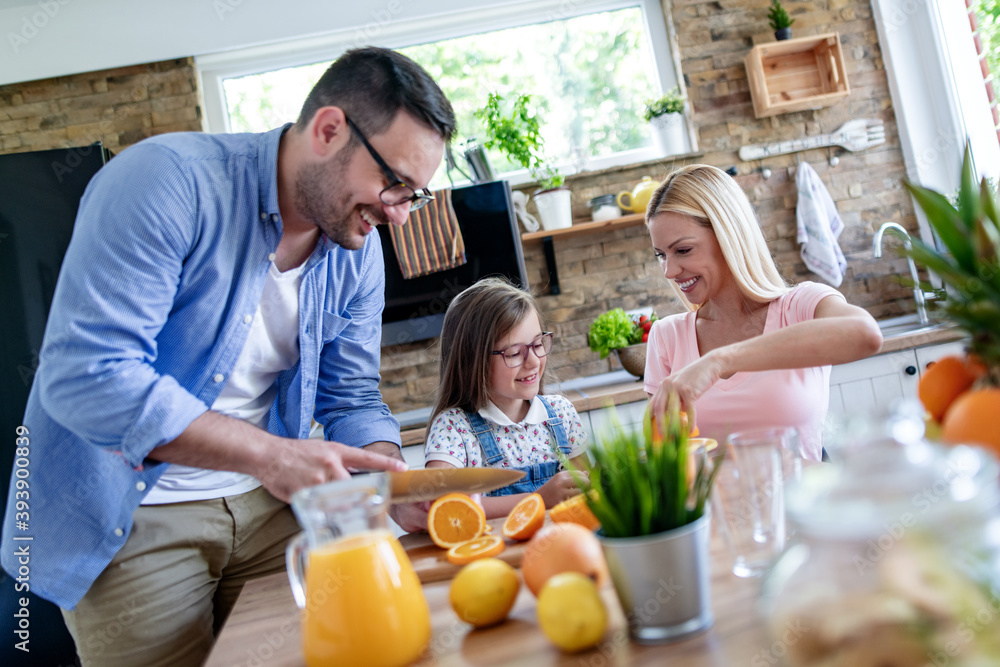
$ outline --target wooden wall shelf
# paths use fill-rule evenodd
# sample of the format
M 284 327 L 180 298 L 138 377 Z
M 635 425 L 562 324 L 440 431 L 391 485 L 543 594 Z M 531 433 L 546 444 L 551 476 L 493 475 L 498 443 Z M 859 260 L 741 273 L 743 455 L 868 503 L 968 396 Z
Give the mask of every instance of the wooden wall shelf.
M 760 118 L 797 111 L 817 109 L 832 105 L 850 94 L 842 48 L 837 32 L 820 35 L 759 44 L 744 58 L 756 117 Z
M 635 226 L 644 223 L 645 214 L 631 214 L 605 221 L 576 223 L 566 228 L 525 233 L 521 235 L 522 244 L 538 241 L 542 242 L 545 261 L 549 279 L 549 286 L 551 294 L 561 294 L 553 241 L 554 238 L 567 238 L 584 234 L 612 231 L 617 229 Z
M 556 238 L 566 238 L 583 234 L 606 231 L 638 225 L 644 223 L 645 214 L 630 214 L 621 217 L 599 222 L 583 222 L 575 223 L 570 227 L 554 230 L 544 230 L 521 234 L 522 243 L 526 243 L 543 240 L 547 237 Z

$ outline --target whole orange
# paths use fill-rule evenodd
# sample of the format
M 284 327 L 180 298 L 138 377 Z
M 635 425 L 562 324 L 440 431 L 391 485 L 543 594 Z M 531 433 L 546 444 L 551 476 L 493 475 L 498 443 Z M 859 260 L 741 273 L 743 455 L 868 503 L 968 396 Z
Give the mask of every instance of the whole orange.
M 947 356 L 928 366 L 920 378 L 918 386 L 918 395 L 924 407 L 937 422 L 941 421 L 956 398 L 968 390 L 984 371 L 983 367 L 977 362 L 965 357 Z
M 602 586 L 609 576 L 602 549 L 595 534 L 583 526 L 573 523 L 556 523 L 545 526 L 535 534 L 527 544 L 521 565 L 522 575 L 527 586 L 536 597 L 548 579 L 554 575 L 562 572 L 573 571 L 581 573 L 593 579 L 598 587 Z
M 986 388 L 967 392 L 958 397 L 947 411 L 942 427 L 942 441 L 952 444 L 976 444 L 991 448 L 995 453 L 1000 454 L 1000 388 Z

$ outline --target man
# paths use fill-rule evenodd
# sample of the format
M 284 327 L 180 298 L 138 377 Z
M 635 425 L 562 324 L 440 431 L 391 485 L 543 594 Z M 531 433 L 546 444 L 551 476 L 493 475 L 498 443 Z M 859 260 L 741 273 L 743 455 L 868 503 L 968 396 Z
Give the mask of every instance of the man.
M 30 545 L 30 589 L 59 605 L 85 665 L 200 665 L 245 580 L 283 569 L 284 544 L 299 529 L 286 503 L 301 488 L 348 476 L 350 469 L 403 470 L 398 426 L 378 393 L 380 328 L 384 296 L 383 259 L 374 226 L 405 223 L 411 206 L 429 199 L 426 189 L 456 124 L 449 102 L 427 73 L 405 56 L 380 48 L 349 51 L 332 65 L 309 95 L 296 124 L 263 134 L 219 135 L 192 133 L 157 136 L 128 149 L 104 166 L 87 189 L 59 278 L 38 369 L 25 416 L 30 454 L 30 523 L 15 515 L 15 484 L 11 489 L 3 532 L 3 567 L 15 577 L 19 566 L 11 545 Z M 307 439 L 313 417 L 324 427 L 325 440 Z

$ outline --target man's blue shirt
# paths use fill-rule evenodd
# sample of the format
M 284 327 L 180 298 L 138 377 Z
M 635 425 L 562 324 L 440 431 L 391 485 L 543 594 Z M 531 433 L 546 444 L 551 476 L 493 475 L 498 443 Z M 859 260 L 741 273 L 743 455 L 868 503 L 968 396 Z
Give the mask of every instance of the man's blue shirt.
M 133 512 L 168 465 L 150 460 L 155 447 L 172 441 L 213 404 L 240 355 L 281 235 L 276 166 L 282 128 L 263 134 L 218 135 L 185 132 L 150 138 L 122 152 L 98 172 L 83 196 L 71 242 L 61 269 L 24 421 L 29 433 L 30 519 L 26 530 L 19 529 L 15 517 L 15 484 L 11 485 L 3 531 L 2 563 L 15 578 L 19 567 L 12 545 L 30 545 L 30 590 L 66 608 L 73 608 L 129 536 Z M 371 233 L 360 250 L 346 250 L 323 236 L 304 267 L 299 296 L 299 363 L 279 376 L 277 397 L 271 409 L 268 430 L 278 436 L 307 438 L 313 417 L 323 425 L 326 439 L 360 447 L 375 441 L 399 442 L 399 428 L 379 394 L 380 327 L 384 298 L 384 271 L 380 240 Z

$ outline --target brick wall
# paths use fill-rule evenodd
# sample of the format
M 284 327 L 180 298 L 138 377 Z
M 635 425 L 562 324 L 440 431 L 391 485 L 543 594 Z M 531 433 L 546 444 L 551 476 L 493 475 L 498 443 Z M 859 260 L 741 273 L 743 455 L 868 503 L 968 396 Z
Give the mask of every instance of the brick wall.
M 115 154 L 148 136 L 175 131 L 195 131 L 203 129 L 201 105 L 197 77 L 192 57 L 143 65 L 139 65 L 98 72 L 0 86 L 0 152 L 5 153 L 83 146 L 100 141 Z
M 906 262 L 888 249 L 881 260 L 872 259 L 871 240 L 881 222 L 896 221 L 916 235 L 917 223 L 909 197 L 901 187 L 905 166 L 869 0 L 827 0 L 783 2 L 795 21 L 792 37 L 839 32 L 852 94 L 842 102 L 828 108 L 755 119 L 743 59 L 755 43 L 774 39 L 765 17 L 769 0 L 673 0 L 673 16 L 679 40 L 683 74 L 697 128 L 700 156 L 649 163 L 568 178 L 576 218 L 588 218 L 587 201 L 597 195 L 629 190 L 646 174 L 660 181 L 676 167 L 697 162 L 739 169 L 737 180 L 757 210 L 766 238 L 784 277 L 789 281 L 820 280 L 803 265 L 796 239 L 795 154 L 768 158 L 762 164 L 773 171 L 769 179 L 762 179 L 759 163 L 742 162 L 736 153 L 743 144 L 771 142 L 832 132 L 850 119 L 864 117 L 883 119 L 886 129 L 886 144 L 856 154 L 839 149 L 816 149 L 798 156 L 812 165 L 828 188 L 846 227 L 839 240 L 849 266 L 840 289 L 851 303 L 864 307 L 878 319 L 914 311 L 912 291 L 900 285 L 897 276 L 908 275 Z M 637 226 L 606 234 L 584 235 L 554 241 L 562 294 L 549 296 L 541 244 L 524 245 L 529 280 L 550 326 L 559 335 L 548 364 L 562 380 L 620 369 L 614 354 L 602 361 L 587 347 L 586 334 L 593 319 L 607 309 L 652 306 L 662 316 L 678 310 L 651 251 L 645 227 Z M 431 404 L 437 383 L 437 343 L 384 348 L 382 389 L 389 405 L 402 411 Z M 828 165 L 831 154 L 840 158 L 836 167 Z
M 878 117 L 886 123 L 886 144 L 860 153 L 823 149 L 804 152 L 799 156 L 814 167 L 833 196 L 846 227 L 839 241 L 849 264 L 841 290 L 849 300 L 881 318 L 913 311 L 912 293 L 895 278 L 906 273 L 906 263 L 888 251 L 882 260 L 872 260 L 871 237 L 880 222 L 895 220 L 916 234 L 917 226 L 911 203 L 899 184 L 906 172 L 869 0 L 824 0 L 784 2 L 795 21 L 794 37 L 838 31 L 844 48 L 851 95 L 835 107 L 755 119 L 743 59 L 754 43 L 773 39 L 765 17 L 769 0 L 673 0 L 673 17 L 679 38 L 683 73 L 697 129 L 699 156 L 605 170 L 567 179 L 573 193 L 574 217 L 587 218 L 586 202 L 596 195 L 630 190 L 644 174 L 660 181 L 676 167 L 695 161 L 739 169 L 738 180 L 756 208 L 767 239 L 785 278 L 793 282 L 816 278 L 802 265 L 795 237 L 795 155 L 772 157 L 763 162 L 773 173 L 767 181 L 760 176 L 760 164 L 741 162 L 736 154 L 740 146 L 832 132 L 852 117 Z M 99 139 L 115 152 L 149 135 L 170 131 L 201 129 L 202 119 L 193 60 L 180 60 L 0 87 L 0 151 L 6 152 L 88 144 Z M 593 319 L 608 308 L 653 306 L 662 317 L 677 309 L 649 248 L 645 227 L 640 226 L 555 241 L 562 294 L 549 296 L 541 244 L 526 244 L 525 256 L 529 279 L 558 341 L 549 364 L 561 380 L 620 369 L 614 354 L 602 361 L 586 347 L 586 333 Z M 431 405 L 438 380 L 438 344 L 434 342 L 384 348 L 382 364 L 384 398 L 395 411 Z M 832 168 L 827 161 L 831 154 L 839 155 L 840 163 Z

